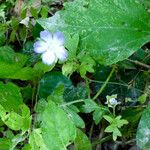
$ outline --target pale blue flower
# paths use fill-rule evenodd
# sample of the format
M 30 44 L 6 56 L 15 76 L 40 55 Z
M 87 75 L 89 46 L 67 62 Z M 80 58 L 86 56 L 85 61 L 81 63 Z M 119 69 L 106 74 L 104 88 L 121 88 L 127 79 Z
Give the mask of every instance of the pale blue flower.
M 52 35 L 49 31 L 45 30 L 40 32 L 40 39 L 34 43 L 34 50 L 36 53 L 43 54 L 41 55 L 43 63 L 50 65 L 57 62 L 58 60 L 63 61 L 65 61 L 68 55 L 68 54 L 64 46 L 63 46 L 65 41 L 64 36 L 61 32 L 57 32 L 53 34 Z

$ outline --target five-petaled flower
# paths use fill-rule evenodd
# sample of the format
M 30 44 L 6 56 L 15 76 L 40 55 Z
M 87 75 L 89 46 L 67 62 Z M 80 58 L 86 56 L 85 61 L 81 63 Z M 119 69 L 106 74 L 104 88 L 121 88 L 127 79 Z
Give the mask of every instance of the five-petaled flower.
M 64 46 L 63 46 L 65 41 L 64 36 L 61 32 L 57 32 L 53 34 L 46 30 L 40 32 L 40 36 L 39 40 L 34 43 L 34 50 L 36 53 L 43 54 L 41 55 L 43 63 L 48 64 L 46 65 L 50 65 L 57 62 L 57 60 L 64 61 L 66 60 L 68 54 Z

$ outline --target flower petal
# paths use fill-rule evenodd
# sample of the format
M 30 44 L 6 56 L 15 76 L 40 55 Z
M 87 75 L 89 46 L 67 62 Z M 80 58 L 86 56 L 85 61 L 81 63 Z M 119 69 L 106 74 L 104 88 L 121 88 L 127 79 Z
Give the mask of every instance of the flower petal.
M 41 31 L 40 34 L 40 38 L 46 42 L 51 42 L 52 38 L 52 35 L 49 31 L 45 30 L 43 31 Z
M 35 41 L 33 48 L 34 46 L 34 51 L 37 53 L 42 53 L 46 51 L 48 47 L 47 48 L 47 44 L 43 41 L 37 41 L 36 43 Z
M 65 61 L 68 55 L 67 51 L 66 50 L 63 46 L 59 46 L 61 47 L 57 47 L 57 49 L 55 49 L 55 54 L 59 60 L 64 61 Z
M 52 51 L 48 51 L 42 54 L 42 60 L 44 64 L 50 65 L 54 63 L 56 63 L 57 59 L 55 55 Z
M 63 33 L 59 32 L 55 32 L 57 33 L 54 33 L 53 38 L 54 41 L 58 41 L 55 43 L 58 43 L 58 45 L 63 45 L 65 41 L 65 37 L 64 37 Z

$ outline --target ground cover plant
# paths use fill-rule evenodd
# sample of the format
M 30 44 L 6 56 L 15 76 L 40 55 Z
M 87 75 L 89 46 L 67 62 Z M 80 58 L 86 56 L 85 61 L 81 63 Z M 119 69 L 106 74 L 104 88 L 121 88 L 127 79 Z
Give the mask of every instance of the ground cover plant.
M 149 104 L 150 96 L 150 4 L 149 0 L 0 0 L 0 150 L 101 150 L 150 150 L 150 106 Z

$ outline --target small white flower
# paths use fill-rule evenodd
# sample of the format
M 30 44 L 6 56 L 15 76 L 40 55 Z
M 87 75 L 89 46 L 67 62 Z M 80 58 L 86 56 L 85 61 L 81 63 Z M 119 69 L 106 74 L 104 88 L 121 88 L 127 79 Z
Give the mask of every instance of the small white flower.
M 58 60 L 63 61 L 65 61 L 68 55 L 68 54 L 64 46 L 63 47 L 64 43 L 64 40 L 65 42 L 64 36 L 61 32 L 57 32 L 52 35 L 51 33 L 46 30 L 40 32 L 40 39 L 34 43 L 34 51 L 37 53 L 43 54 L 41 55 L 43 63 L 48 64 L 46 65 L 50 65 L 57 62 Z
M 106 98 L 107 100 L 105 104 L 109 105 L 107 106 L 110 107 L 114 107 L 119 104 L 121 103 L 116 100 L 117 96 L 118 95 L 113 95 L 111 96 L 106 96 Z
M 109 102 L 110 104 L 110 105 L 114 106 L 118 104 L 117 100 L 114 98 L 110 98 Z

